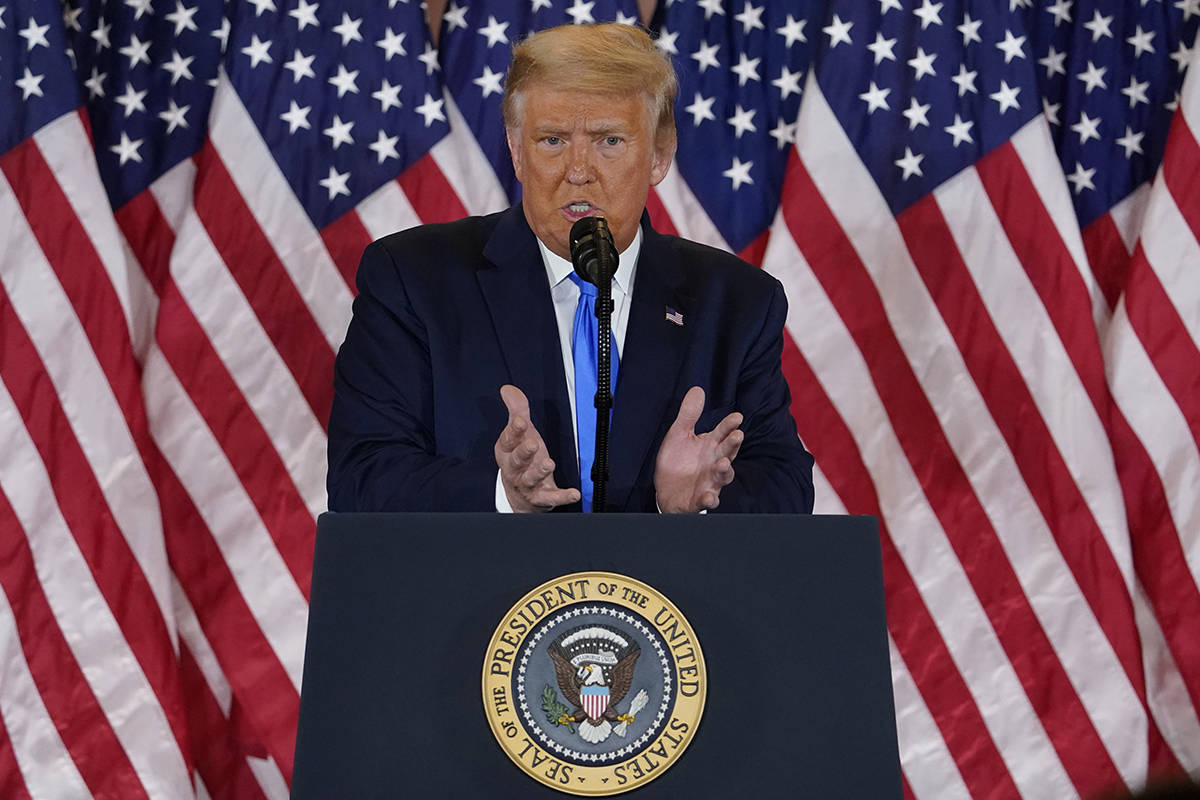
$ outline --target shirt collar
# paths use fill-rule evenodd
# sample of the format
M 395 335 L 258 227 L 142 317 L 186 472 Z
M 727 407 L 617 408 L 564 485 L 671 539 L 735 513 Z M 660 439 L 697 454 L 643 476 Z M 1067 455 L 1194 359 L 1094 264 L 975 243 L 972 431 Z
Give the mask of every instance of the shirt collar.
M 636 267 L 642 241 L 642 232 L 639 225 L 633 241 L 625 251 L 619 253 L 618 266 L 614 279 L 615 287 L 625 295 L 630 295 L 636 270 Z M 572 263 L 549 250 L 539 238 L 537 241 L 550 286 L 554 287 L 566 279 L 574 270 Z

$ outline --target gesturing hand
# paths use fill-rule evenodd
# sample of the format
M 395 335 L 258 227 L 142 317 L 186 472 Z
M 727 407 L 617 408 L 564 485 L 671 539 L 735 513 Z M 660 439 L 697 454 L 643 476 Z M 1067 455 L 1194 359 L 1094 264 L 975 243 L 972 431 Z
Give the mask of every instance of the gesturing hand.
M 528 400 L 521 390 L 512 385 L 503 385 L 499 391 L 508 411 L 509 418 L 494 447 L 495 458 L 500 471 L 501 481 L 512 509 L 516 512 L 547 511 L 556 506 L 578 502 L 581 496 L 578 489 L 559 489 L 555 483 L 553 475 L 555 464 L 549 456 L 544 441 L 531 422 Z
M 664 438 L 657 455 L 654 481 L 659 508 L 665 513 L 693 513 L 718 507 L 720 491 L 733 480 L 735 474 L 732 466 L 745 434 L 738 428 L 744 418 L 736 411 L 721 420 L 712 431 L 699 435 L 694 434 L 694 427 L 704 408 L 705 396 L 703 389 L 695 385 L 685 395 L 678 414 Z

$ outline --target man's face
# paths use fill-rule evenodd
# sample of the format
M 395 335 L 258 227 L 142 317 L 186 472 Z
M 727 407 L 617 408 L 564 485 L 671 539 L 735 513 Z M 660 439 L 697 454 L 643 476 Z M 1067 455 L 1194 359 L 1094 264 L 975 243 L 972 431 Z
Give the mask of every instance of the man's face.
M 653 127 L 644 97 L 638 93 L 624 95 L 557 90 L 534 86 L 524 91 L 518 127 L 508 130 L 508 141 L 516 176 L 523 186 L 523 209 L 532 230 L 553 253 L 570 260 L 569 231 L 576 221 L 587 216 L 605 216 L 619 251 L 628 247 L 634 239 L 650 187 L 660 182 L 668 171 L 673 153 L 657 151 Z

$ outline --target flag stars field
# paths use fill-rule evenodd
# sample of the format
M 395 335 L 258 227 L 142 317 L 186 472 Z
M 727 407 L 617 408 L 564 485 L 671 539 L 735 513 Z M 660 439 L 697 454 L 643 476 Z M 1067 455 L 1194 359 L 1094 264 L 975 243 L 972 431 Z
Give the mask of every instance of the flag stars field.
M 382 49 L 385 55 L 385 60 L 390 61 L 393 56 L 403 56 L 407 55 L 407 51 L 404 46 L 403 42 L 407 34 L 403 32 L 395 33 L 390 26 L 385 31 L 384 37 L 375 44 Z
M 921 25 L 923 31 L 931 25 L 941 25 L 942 23 L 940 16 L 944 3 L 932 3 L 931 0 L 923 0 L 922 5 L 912 12 L 920 19 Z
M 504 76 L 503 72 L 494 71 L 486 64 L 483 73 L 473 81 L 480 89 L 484 98 L 492 94 L 502 95 L 503 91 L 502 83 Z
M 964 11 L 962 23 L 955 28 L 962 36 L 962 43 L 964 48 L 973 42 L 982 44 L 982 39 L 979 32 L 982 23 L 981 19 L 973 20 L 968 13 Z
M 937 57 L 937 53 L 926 53 L 922 47 L 918 47 L 915 56 L 906 62 L 914 71 L 914 81 L 920 81 L 922 77 L 931 76 L 936 76 L 936 72 L 933 67 L 933 62 Z
M 667 28 L 663 27 L 658 33 L 655 39 L 656 46 L 662 51 L 670 55 L 678 55 L 678 50 L 676 44 L 678 33 L 672 33 Z
M 487 39 L 488 48 L 507 44 L 509 40 L 505 32 L 509 24 L 506 22 L 501 22 L 494 16 L 489 15 L 487 25 L 482 27 L 478 31 L 479 34 Z
M 867 91 L 859 95 L 860 99 L 866 102 L 867 106 L 867 113 L 870 114 L 877 110 L 889 110 L 889 105 L 886 99 L 891 90 L 890 88 L 882 88 L 876 85 L 875 81 L 871 81 Z
M 998 104 L 1000 114 L 1002 114 L 1011 109 L 1019 109 L 1020 105 L 1017 96 L 1021 90 L 1019 86 L 1009 86 L 1007 81 L 1001 80 L 999 89 L 988 96 Z
M 294 134 L 301 129 L 311 129 L 311 125 L 308 119 L 308 115 L 313 107 L 310 106 L 300 107 L 295 100 L 291 100 L 288 110 L 279 116 L 284 122 L 288 123 L 290 134 Z
M 701 41 L 698 48 L 691 56 L 697 63 L 699 71 L 703 73 L 707 68 L 711 67 L 716 69 L 720 69 L 720 63 L 717 58 L 716 54 L 720 48 L 719 44 L 710 45 L 705 41 Z
M 446 26 L 447 33 L 451 33 L 458 28 L 467 28 L 466 16 L 467 10 L 466 6 L 461 6 L 456 2 L 451 2 L 447 8 L 443 15 L 443 25 Z
M 330 166 L 327 177 L 319 181 L 320 185 L 328 190 L 329 200 L 333 200 L 340 195 L 344 195 L 349 196 L 348 181 L 350 176 L 350 172 L 342 173 L 338 172 L 334 167 Z
M 23 94 L 22 99 L 27 100 L 34 96 L 40 97 L 44 96 L 41 88 L 41 84 L 44 79 L 44 75 L 34 75 L 28 67 L 25 67 L 23 76 L 14 82 L 21 89 Z
M 1046 78 L 1051 78 L 1057 75 L 1066 75 L 1065 61 L 1067 53 L 1063 52 L 1058 52 L 1052 44 L 1048 50 L 1047 54 L 1042 58 L 1038 60 L 1038 64 L 1046 68 Z
M 140 41 L 136 34 L 132 34 L 130 39 L 129 44 L 119 49 L 119 52 L 129 58 L 129 65 L 131 69 L 141 64 L 150 64 L 151 60 L 149 55 L 150 41 Z
M 192 80 L 193 78 L 190 68 L 191 63 L 195 60 L 194 56 L 183 57 L 178 50 L 174 50 L 172 56 L 171 60 L 162 64 L 162 68 L 171 75 L 171 81 L 172 87 L 181 80 Z
M 64 5 L 63 12 L 63 23 L 67 30 L 72 31 L 81 31 L 82 27 L 79 19 L 83 11 L 83 7 L 74 8 Z
M 423 116 L 425 126 L 429 127 L 436 121 L 445 122 L 446 118 L 443 109 L 444 100 L 440 99 L 434 99 L 431 95 L 427 93 L 423 103 L 415 109 L 416 111 Z
M 755 7 L 747 0 L 744 5 L 743 10 L 733 18 L 742 24 L 744 34 L 748 35 L 754 30 L 765 30 L 762 18 L 764 7 L 762 6 Z
M 1045 11 L 1053 17 L 1053 23 L 1056 28 L 1061 24 L 1072 22 L 1072 16 L 1071 12 L 1072 0 L 1055 0 L 1055 2 L 1046 6 Z
M 739 86 L 743 86 L 750 80 L 757 81 L 761 80 L 758 73 L 758 65 L 762 59 L 758 58 L 750 59 L 745 52 L 739 54 L 739 60 L 737 64 L 730 68 L 732 72 L 738 76 Z
M 997 43 L 995 46 L 1003 52 L 1006 65 L 1015 58 L 1025 59 L 1023 48 L 1026 36 L 1015 37 L 1010 30 L 1006 30 L 1004 39 Z
M 753 184 L 753 180 L 750 175 L 750 171 L 753 166 L 753 161 L 742 162 L 738 157 L 734 156 L 731 167 L 721 173 L 722 175 L 730 179 L 733 190 L 735 191 L 745 184 Z
M 1086 94 L 1090 94 L 1096 88 L 1104 89 L 1108 88 L 1104 80 L 1104 75 L 1107 71 L 1107 67 L 1097 67 L 1089 60 L 1087 63 L 1087 69 L 1077 74 L 1077 79 L 1084 83 Z
M 712 108 L 715 101 L 714 97 L 704 98 L 698 90 L 695 94 L 693 102 L 686 107 L 685 111 L 693 116 L 692 123 L 694 127 L 698 127 L 702 122 L 708 120 L 715 121 L 716 117 L 713 113 Z
M 918 154 L 914 154 L 910 148 L 906 146 L 903 157 L 895 161 L 895 165 L 901 168 L 903 172 L 903 179 L 906 180 L 910 177 L 914 176 L 920 176 L 923 174 L 920 165 L 925 156 Z
M 383 78 L 379 89 L 371 94 L 371 97 L 379 102 L 381 112 L 385 113 L 391 108 L 399 108 L 403 105 L 399 96 L 403 86 L 390 84 L 387 78 Z
M 776 33 L 784 37 L 786 43 L 786 47 L 790 48 L 797 43 L 808 42 L 804 31 L 804 27 L 807 21 L 806 19 L 795 20 L 790 13 L 788 13 L 784 25 L 776 29 Z
M 758 109 L 752 108 L 745 109 L 739 104 L 738 104 L 732 117 L 727 120 L 728 124 L 734 129 L 736 138 L 741 138 L 742 135 L 748 132 L 754 132 L 758 130 L 753 121 Z
M 32 51 L 39 46 L 48 47 L 49 43 L 46 37 L 46 33 L 50 28 L 49 24 L 39 26 L 34 18 L 31 17 L 26 28 L 19 31 L 19 35 L 26 40 L 26 46 L 27 50 Z
M 1074 172 L 1068 175 L 1067 179 L 1071 184 L 1076 194 L 1080 193 L 1085 189 L 1094 190 L 1095 186 L 1092 179 L 1096 172 L 1096 168 L 1084 169 L 1081 164 L 1077 162 Z
M 315 78 L 315 74 L 311 67 L 316 55 L 305 56 L 298 48 L 295 49 L 293 58 L 284 64 L 284 68 L 290 70 L 293 74 L 293 83 L 299 83 L 302 78 Z
M 175 25 L 174 35 L 178 37 L 186 30 L 195 31 L 199 30 L 197 25 L 194 19 L 198 9 L 195 7 L 186 7 L 181 0 L 177 0 L 175 10 L 165 15 L 165 19 Z
M 253 34 L 251 43 L 245 47 L 240 51 L 249 58 L 251 67 L 256 68 L 262 64 L 268 64 L 273 63 L 273 59 L 270 54 L 270 50 L 272 42 L 269 40 L 264 41 L 259 39 L 258 34 Z
M 167 123 L 167 133 L 171 134 L 178 128 L 187 128 L 188 124 L 186 118 L 186 114 L 190 110 L 190 106 L 178 106 L 174 99 L 168 99 L 168 109 L 158 114 L 159 118 Z
M 882 32 L 877 32 L 875 41 L 867 46 L 874 56 L 876 66 L 886 59 L 895 60 L 895 56 L 893 50 L 897 40 L 895 38 L 889 39 L 884 38 Z
M 829 47 L 832 49 L 843 43 L 849 45 L 853 44 L 850 34 L 850 30 L 854 23 L 850 21 L 843 22 L 837 14 L 834 14 L 830 24 L 822 29 L 825 34 L 829 37 Z
M 310 3 L 305 0 L 298 0 L 298 4 L 296 8 L 290 10 L 286 13 L 297 21 L 298 30 L 302 32 L 307 26 L 319 27 L 320 23 L 318 21 L 316 13 L 319 7 L 319 3 Z
M 574 24 L 583 24 L 594 23 L 596 20 L 593 15 L 592 10 L 595 5 L 594 0 L 574 0 L 571 6 L 567 10 L 567 14 L 570 15 Z
M 349 13 L 342 13 L 341 22 L 337 25 L 332 27 L 332 31 L 341 37 L 341 43 L 343 48 L 347 47 L 351 42 L 361 42 L 363 39 L 360 29 L 363 20 L 361 18 L 355 19 L 350 17 Z

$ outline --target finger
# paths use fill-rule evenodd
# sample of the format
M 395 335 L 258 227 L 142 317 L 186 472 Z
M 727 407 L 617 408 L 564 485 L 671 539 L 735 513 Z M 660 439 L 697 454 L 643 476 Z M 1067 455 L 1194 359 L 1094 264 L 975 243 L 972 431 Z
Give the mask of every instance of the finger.
M 735 475 L 735 472 L 729 459 L 723 458 L 716 463 L 713 472 L 713 479 L 718 487 L 723 487 L 731 483 Z
M 699 503 L 700 509 L 707 510 L 715 509 L 719 503 L 719 497 L 717 493 L 713 491 L 707 491 L 701 494 Z
M 745 435 L 743 431 L 735 430 L 717 444 L 716 453 L 716 458 L 727 458 L 731 463 L 736 456 L 744 439 Z
M 535 505 L 544 508 L 550 508 L 580 502 L 580 493 L 578 489 L 560 489 L 556 488 L 538 490 L 531 501 Z
M 527 420 L 522 417 L 510 417 L 509 422 L 502 431 L 497 443 L 501 450 L 506 453 L 511 453 L 521 442 L 528 425 Z
M 732 452 L 726 454 L 726 456 L 732 464 L 737 456 L 744 441 L 744 434 L 737 438 L 736 444 L 733 448 Z
M 500 395 L 510 415 L 510 419 L 514 417 L 523 417 L 527 419 L 530 417 L 530 413 L 528 399 L 520 389 L 513 385 L 506 384 L 500 387 Z
M 520 470 L 526 470 L 533 461 L 538 452 L 539 448 L 538 443 L 530 437 L 526 437 L 513 451 L 511 457 L 511 462 L 513 466 Z
M 704 390 L 698 386 L 693 386 L 686 393 L 681 403 L 680 409 L 671 428 L 684 427 L 689 433 L 694 432 L 695 425 L 703 411 L 705 397 Z
M 740 426 L 743 420 L 743 415 L 738 412 L 733 412 L 725 417 L 715 426 L 711 432 L 712 437 L 719 442 L 727 437 Z
M 554 466 L 552 460 L 546 459 L 539 463 L 528 468 L 519 476 L 518 483 L 528 489 L 532 489 L 542 482 L 552 474 Z

